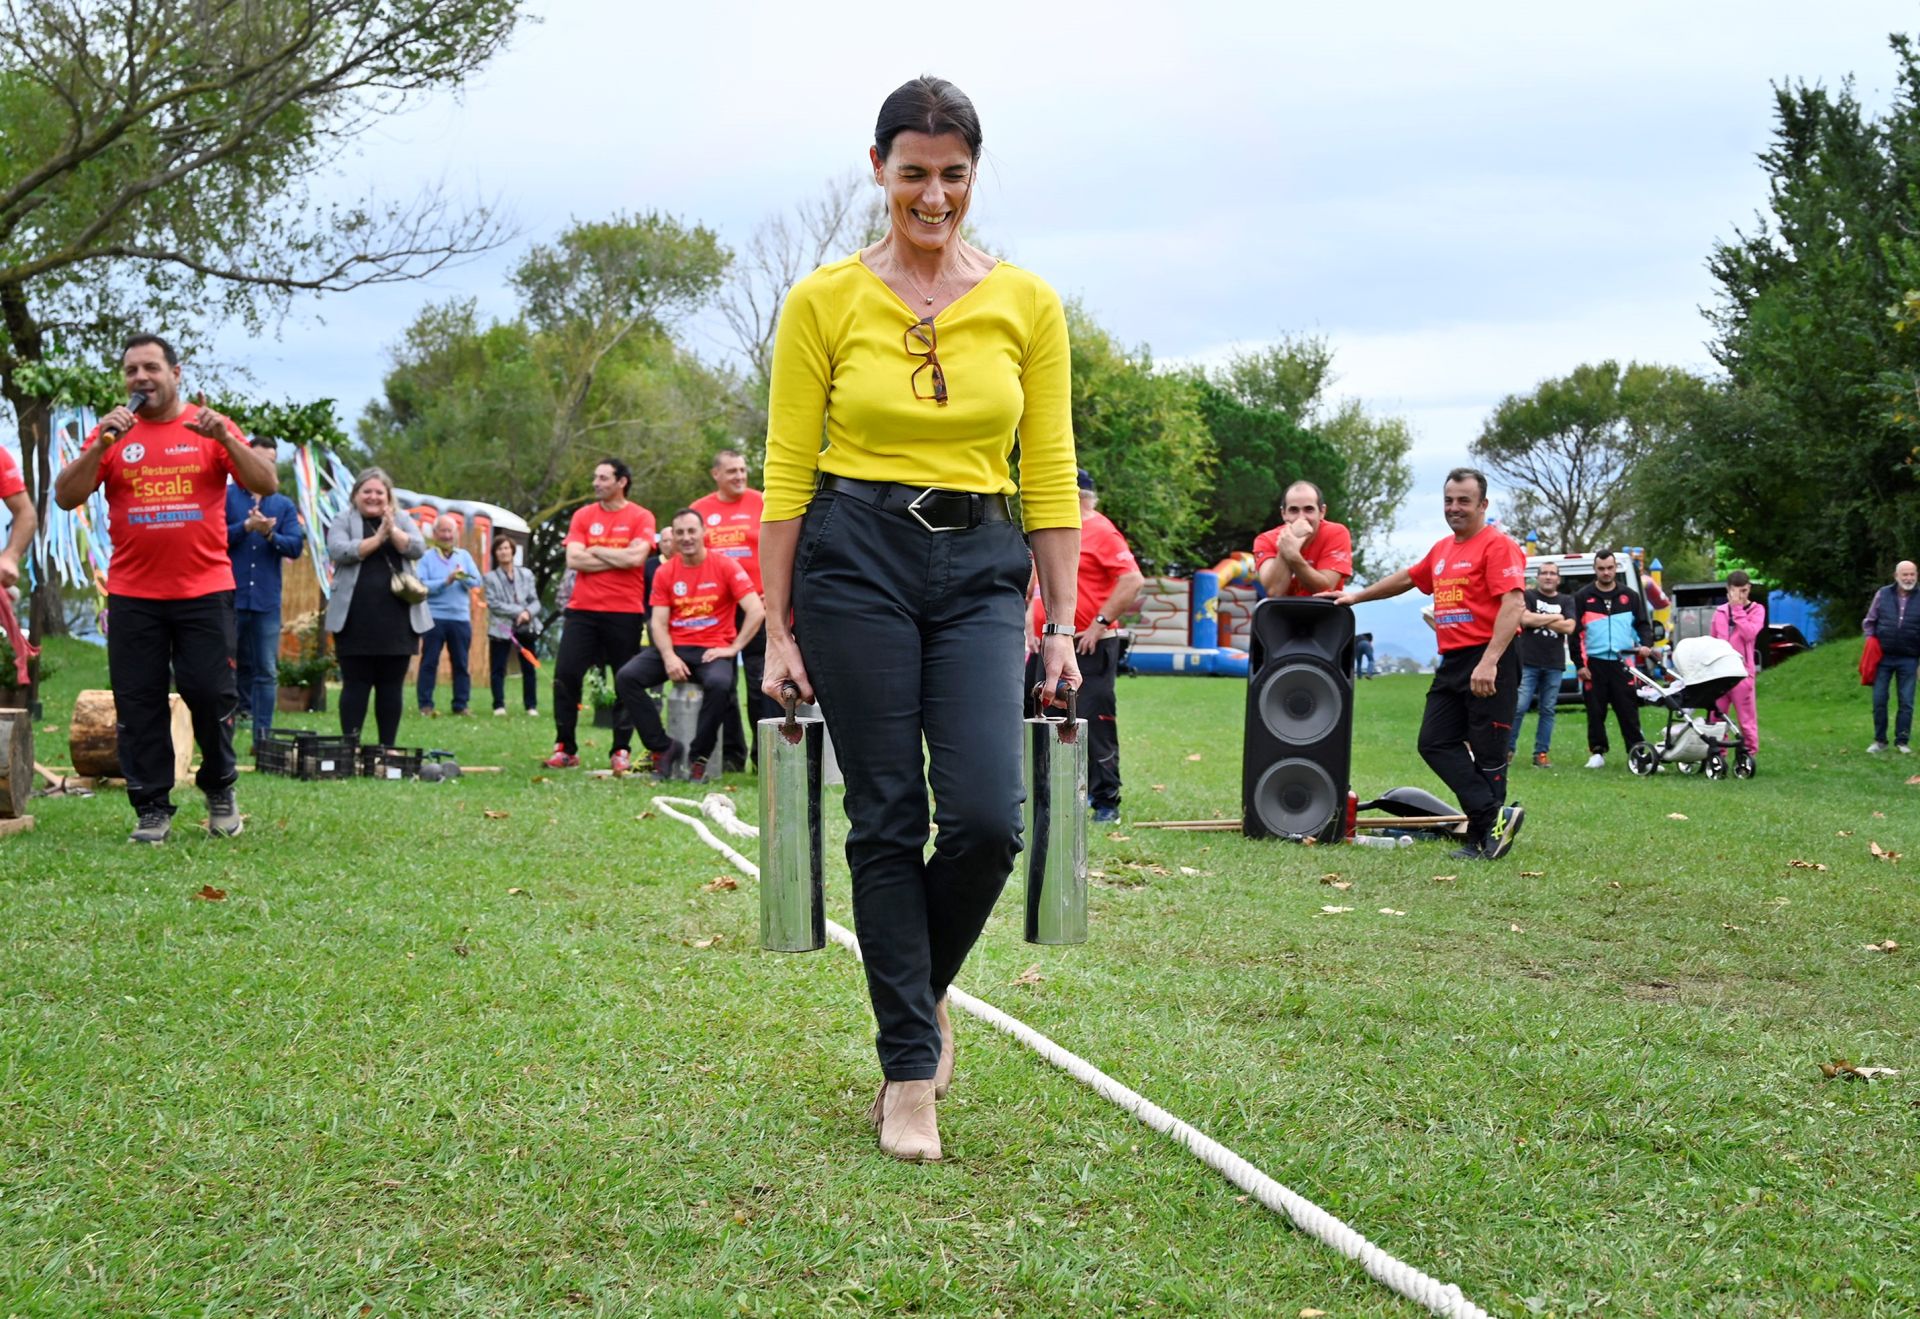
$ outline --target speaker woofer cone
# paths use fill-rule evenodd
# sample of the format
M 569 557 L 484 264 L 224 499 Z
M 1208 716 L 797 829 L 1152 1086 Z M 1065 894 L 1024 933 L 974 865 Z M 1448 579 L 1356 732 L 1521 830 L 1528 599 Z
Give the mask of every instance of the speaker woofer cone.
M 1318 835 L 1333 821 L 1342 804 L 1340 791 L 1327 770 L 1310 760 L 1296 758 L 1279 761 L 1262 773 L 1254 787 L 1253 804 L 1261 822 L 1271 833 L 1284 836 Z
M 1268 731 L 1282 742 L 1298 745 L 1317 743 L 1334 733 L 1348 696 L 1337 676 L 1324 665 L 1296 660 L 1281 662 L 1260 678 L 1256 706 Z

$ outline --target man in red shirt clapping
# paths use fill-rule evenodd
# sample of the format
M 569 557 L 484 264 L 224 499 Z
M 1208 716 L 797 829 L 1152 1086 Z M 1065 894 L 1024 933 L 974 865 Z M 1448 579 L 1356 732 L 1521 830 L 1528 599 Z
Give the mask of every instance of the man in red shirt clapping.
M 670 520 L 673 555 L 658 567 L 652 587 L 650 633 L 652 644 L 623 666 L 616 676 L 616 692 L 633 717 L 639 737 L 652 756 L 655 777 L 666 778 L 682 750 L 689 750 L 692 780 L 701 781 L 723 719 L 734 698 L 734 659 L 763 625 L 765 609 L 745 570 L 736 562 L 706 549 L 704 518 L 691 508 L 682 508 Z M 703 699 L 693 741 L 688 749 L 669 738 L 647 690 L 665 680 L 700 683 Z M 736 631 L 736 607 L 743 617 Z
M 1344 606 L 1394 596 L 1416 587 L 1433 596 L 1434 625 L 1442 658 L 1429 692 L 1417 746 L 1423 758 L 1456 795 L 1467 818 L 1467 841 L 1454 858 L 1498 860 L 1512 847 L 1525 815 L 1521 805 L 1505 805 L 1507 752 L 1517 701 L 1520 662 L 1512 646 L 1524 606 L 1525 554 L 1513 540 L 1488 524 L 1485 474 L 1470 468 L 1455 468 L 1444 484 L 1444 515 L 1453 534 L 1437 543 L 1422 560 L 1361 590 L 1342 592 L 1337 601 Z
M 129 339 L 123 351 L 123 379 L 138 408 L 117 407 L 102 418 L 76 458 L 57 475 L 54 491 L 58 506 L 71 511 L 105 485 L 111 537 L 108 656 L 118 727 L 119 758 L 138 823 L 130 841 L 158 844 L 169 838 L 174 762 L 168 692 L 175 684 L 189 711 L 202 762 L 195 781 L 207 798 L 209 833 L 230 837 L 243 832 L 233 788 L 238 774 L 232 740 L 236 710 L 234 580 L 227 548 L 226 495 L 229 476 L 255 496 L 275 493 L 278 476 L 269 449 L 254 450 L 233 422 L 202 405 L 181 399 L 177 350 L 159 335 L 141 334 Z

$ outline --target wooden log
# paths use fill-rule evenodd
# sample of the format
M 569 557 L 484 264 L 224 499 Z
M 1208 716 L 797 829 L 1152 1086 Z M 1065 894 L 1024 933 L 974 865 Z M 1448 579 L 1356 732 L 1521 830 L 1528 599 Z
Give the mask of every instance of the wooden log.
M 26 709 L 0 709 L 0 819 L 22 818 L 35 781 L 35 762 L 33 752 L 33 729 Z
M 76 698 L 69 739 L 69 746 L 76 775 L 99 779 L 123 777 L 117 747 L 117 718 L 112 691 L 94 689 L 80 692 Z M 173 752 L 175 783 L 190 778 L 195 747 L 190 713 L 178 693 L 170 693 L 170 728 Z
M 30 815 L 24 815 L 14 818 L 0 819 L 0 837 L 33 831 L 35 825 L 35 817 Z

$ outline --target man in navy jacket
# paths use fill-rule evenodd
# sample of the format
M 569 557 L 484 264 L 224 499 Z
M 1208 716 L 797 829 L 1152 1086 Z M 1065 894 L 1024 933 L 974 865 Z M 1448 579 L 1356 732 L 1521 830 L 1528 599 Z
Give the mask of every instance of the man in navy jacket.
M 230 483 L 225 494 L 228 547 L 235 582 L 236 646 L 236 676 L 243 716 L 250 710 L 255 741 L 271 734 L 278 685 L 277 670 L 281 634 L 282 560 L 299 558 L 304 551 L 305 534 L 292 499 L 277 493 L 262 497 L 253 495 L 237 483 Z M 254 438 L 250 445 L 272 457 L 277 448 L 275 440 Z
M 1877 590 L 1863 623 L 1863 634 L 1879 639 L 1883 653 L 1873 683 L 1874 740 L 1866 750 L 1878 754 L 1886 750 L 1889 688 L 1898 691 L 1898 713 L 1894 727 L 1894 744 L 1900 753 L 1910 753 L 1916 682 L 1916 669 L 1920 664 L 1920 567 L 1905 559 L 1895 566 L 1894 582 Z

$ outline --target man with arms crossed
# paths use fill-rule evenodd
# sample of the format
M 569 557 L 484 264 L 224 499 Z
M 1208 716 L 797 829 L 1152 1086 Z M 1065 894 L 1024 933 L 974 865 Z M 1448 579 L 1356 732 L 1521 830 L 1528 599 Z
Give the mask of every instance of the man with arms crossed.
M 1618 580 L 1618 562 L 1613 550 L 1603 548 L 1593 555 L 1595 578 L 1573 597 L 1575 659 L 1584 688 L 1590 756 L 1584 768 L 1603 769 L 1608 745 L 1606 726 L 1607 710 L 1612 707 L 1626 749 L 1642 740 L 1638 703 L 1626 666 L 1650 656 L 1651 625 L 1641 596 Z
M 716 453 L 711 471 L 716 490 L 691 503 L 705 525 L 705 543 L 708 551 L 733 560 L 745 571 L 756 594 L 762 590 L 758 552 L 763 495 L 748 486 L 748 464 L 743 454 L 729 447 Z M 756 628 L 740 653 L 746 677 L 745 701 L 748 720 L 743 733 L 738 705 L 729 696 L 723 724 L 725 745 L 724 768 L 736 772 L 744 768 L 750 756 L 757 766 L 757 724 L 761 719 L 780 716 L 781 708 L 760 690 L 764 670 L 765 630 Z M 743 627 L 743 611 L 735 619 L 736 628 Z
M 1566 638 L 1575 631 L 1571 598 L 1559 593 L 1560 569 L 1549 561 L 1537 569 L 1536 586 L 1526 589 L 1521 624 L 1523 630 L 1517 641 L 1521 666 L 1516 714 L 1508 754 L 1510 760 L 1517 750 L 1522 722 L 1537 699 L 1538 705 L 1535 746 L 1532 763 L 1539 768 L 1550 767 L 1550 748 L 1567 656 Z
M 1345 606 L 1398 595 L 1415 586 L 1433 596 L 1434 622 L 1441 659 L 1429 692 L 1417 746 L 1423 758 L 1456 795 L 1467 818 L 1467 845 L 1453 853 L 1454 858 L 1496 860 L 1508 854 L 1524 820 L 1524 808 L 1505 805 L 1507 756 L 1519 681 L 1519 661 L 1512 647 L 1524 608 L 1525 553 L 1498 528 L 1486 526 L 1486 478 L 1478 470 L 1458 467 L 1449 473 L 1443 488 L 1444 515 L 1453 535 L 1438 542 L 1421 561 L 1361 590 L 1341 593 L 1337 602 Z
M 596 465 L 592 478 L 596 500 L 574 513 L 565 542 L 566 565 L 577 577 L 568 599 L 553 681 L 557 745 L 545 764 L 551 768 L 571 768 L 579 765 L 576 735 L 581 685 L 588 670 L 603 665 L 616 674 L 639 649 L 646 600 L 646 564 L 655 547 L 655 518 L 649 510 L 627 499 L 631 470 L 621 459 L 609 458 Z M 616 701 L 614 742 L 609 765 L 617 775 L 629 770 L 634 710 Z
M 236 712 L 234 577 L 227 550 L 227 482 L 229 475 L 254 496 L 277 492 L 277 471 L 266 449 L 253 449 L 234 423 L 203 405 L 181 400 L 179 355 L 164 338 L 144 333 L 128 340 L 123 352 L 123 379 L 129 392 L 145 396 L 136 413 L 124 405 L 109 412 L 54 481 L 58 506 L 71 511 L 105 485 L 112 543 L 108 655 L 117 722 L 119 760 L 138 822 L 130 841 L 159 845 L 169 838 L 175 750 L 172 744 L 168 686 L 175 684 L 189 710 L 202 761 L 196 780 L 208 805 L 208 831 L 215 836 L 238 836 L 243 827 L 233 788 L 238 774 L 232 739 Z
M 1317 484 L 1303 480 L 1293 483 L 1284 494 L 1283 524 L 1258 535 L 1254 547 L 1257 578 L 1269 596 L 1306 596 L 1341 591 L 1352 574 L 1352 542 L 1347 526 L 1326 520 L 1326 505 Z
M 655 778 L 666 779 L 682 750 L 690 750 L 690 777 L 697 783 L 705 778 L 705 767 L 727 709 L 732 708 L 735 658 L 765 621 L 760 597 L 738 561 L 709 552 L 704 543 L 704 518 L 692 508 L 682 508 L 670 521 L 673 553 L 656 571 L 652 590 L 651 645 L 625 665 L 616 676 L 616 689 L 637 723 L 642 742 L 651 754 Z M 702 705 L 690 749 L 670 739 L 646 690 L 665 680 L 685 682 L 691 679 L 702 687 Z M 739 631 L 735 629 L 736 609 L 745 617 Z
M 1075 611 L 1075 642 L 1083 678 L 1077 707 L 1089 724 L 1089 800 L 1095 822 L 1110 823 L 1120 820 L 1121 787 L 1116 689 L 1121 639 L 1108 634 L 1134 606 L 1145 579 L 1123 535 L 1109 518 L 1098 512 L 1098 496 L 1089 472 L 1081 468 L 1077 474 L 1081 520 L 1081 536 Z M 1044 605 L 1034 592 L 1027 679 L 1029 691 L 1045 677 L 1039 652 L 1040 630 L 1046 620 Z

